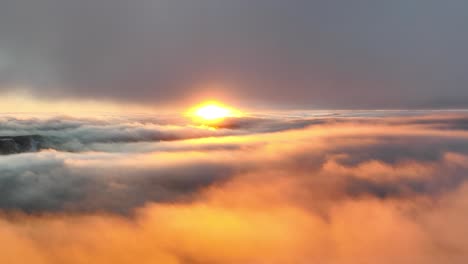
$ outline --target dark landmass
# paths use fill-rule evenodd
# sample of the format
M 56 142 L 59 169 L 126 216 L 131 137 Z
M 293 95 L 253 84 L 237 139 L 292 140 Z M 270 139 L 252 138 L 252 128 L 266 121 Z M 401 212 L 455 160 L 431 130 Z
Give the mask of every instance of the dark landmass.
M 20 153 L 31 152 L 35 152 L 41 149 L 43 140 L 42 136 L 36 135 L 25 135 L 23 136 L 0 136 L 0 155 L 16 154 Z

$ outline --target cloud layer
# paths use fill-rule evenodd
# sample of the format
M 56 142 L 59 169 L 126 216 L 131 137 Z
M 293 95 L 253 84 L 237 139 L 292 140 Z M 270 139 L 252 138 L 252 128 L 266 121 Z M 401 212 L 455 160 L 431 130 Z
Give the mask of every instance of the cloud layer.
M 404 112 L 340 112 L 321 115 L 307 112 L 291 114 L 268 114 L 228 120 L 217 129 L 193 126 L 179 119 L 141 117 L 113 118 L 107 120 L 58 117 L 37 118 L 18 116 L 3 117 L 1 133 L 11 135 L 38 134 L 45 137 L 58 137 L 63 140 L 57 147 L 34 152 L 0 156 L 0 240 L 5 250 L 0 259 L 2 263 L 183 263 L 431 263 L 464 263 L 468 257 L 468 242 L 465 229 L 468 194 L 468 115 L 464 112 L 434 112 L 427 114 Z M 72 140 L 75 148 L 62 147 Z M 169 139 L 154 135 L 169 134 Z

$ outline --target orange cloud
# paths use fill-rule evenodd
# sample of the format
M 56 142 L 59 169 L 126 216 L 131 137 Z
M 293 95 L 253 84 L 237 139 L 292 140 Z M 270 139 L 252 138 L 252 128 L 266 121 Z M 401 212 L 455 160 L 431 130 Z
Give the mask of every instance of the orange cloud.
M 15 192 L 3 194 L 5 211 L 0 217 L 0 243 L 4 252 L 0 256 L 0 263 L 78 264 L 99 263 L 166 263 L 170 264 L 261 263 L 275 264 L 294 263 L 354 264 L 369 263 L 464 263 L 468 255 L 468 242 L 465 225 L 468 220 L 468 190 L 466 178 L 468 156 L 467 133 L 460 129 L 447 130 L 420 124 L 418 120 L 402 124 L 373 123 L 368 120 L 355 120 L 261 133 L 230 134 L 226 136 L 151 143 L 150 148 L 132 145 L 129 151 L 113 152 L 98 151 L 71 153 L 50 150 L 37 153 L 3 157 L 0 165 Z M 13 212 L 25 208 L 24 212 Z

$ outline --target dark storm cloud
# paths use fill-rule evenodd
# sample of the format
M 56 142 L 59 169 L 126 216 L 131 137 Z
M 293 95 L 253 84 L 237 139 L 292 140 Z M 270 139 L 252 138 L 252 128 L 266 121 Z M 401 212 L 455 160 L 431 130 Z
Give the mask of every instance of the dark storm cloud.
M 468 5 L 465 1 L 402 1 L 313 1 L 301 0 L 289 1 L 271 0 L 241 1 L 215 0 L 151 0 L 123 1 L 98 0 L 72 1 L 46 0 L 7 0 L 0 3 L 0 90 L 9 91 L 24 87 L 32 91 L 33 95 L 45 98 L 75 97 L 86 98 L 108 98 L 114 100 L 153 103 L 159 103 L 189 97 L 198 93 L 195 87 L 215 82 L 227 85 L 222 90 L 245 100 L 293 106 L 346 108 L 425 107 L 451 107 L 468 106 L 467 55 L 468 37 L 466 12 Z

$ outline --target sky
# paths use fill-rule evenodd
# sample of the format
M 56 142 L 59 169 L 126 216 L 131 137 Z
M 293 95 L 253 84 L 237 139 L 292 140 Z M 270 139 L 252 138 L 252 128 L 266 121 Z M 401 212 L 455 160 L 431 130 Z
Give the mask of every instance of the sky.
M 137 0 L 133 1 L 109 0 L 62 1 L 56 0 L 8 0 L 0 2 L 0 93 L 11 95 L 27 95 L 35 100 L 62 101 L 94 100 L 99 102 L 124 103 L 156 107 L 176 106 L 183 102 L 192 102 L 206 98 L 219 98 L 245 106 L 298 109 L 357 109 L 462 108 L 468 106 L 468 78 L 466 73 L 468 57 L 467 1 L 404 0 L 386 1 L 357 0 L 353 1 L 263 0 Z

